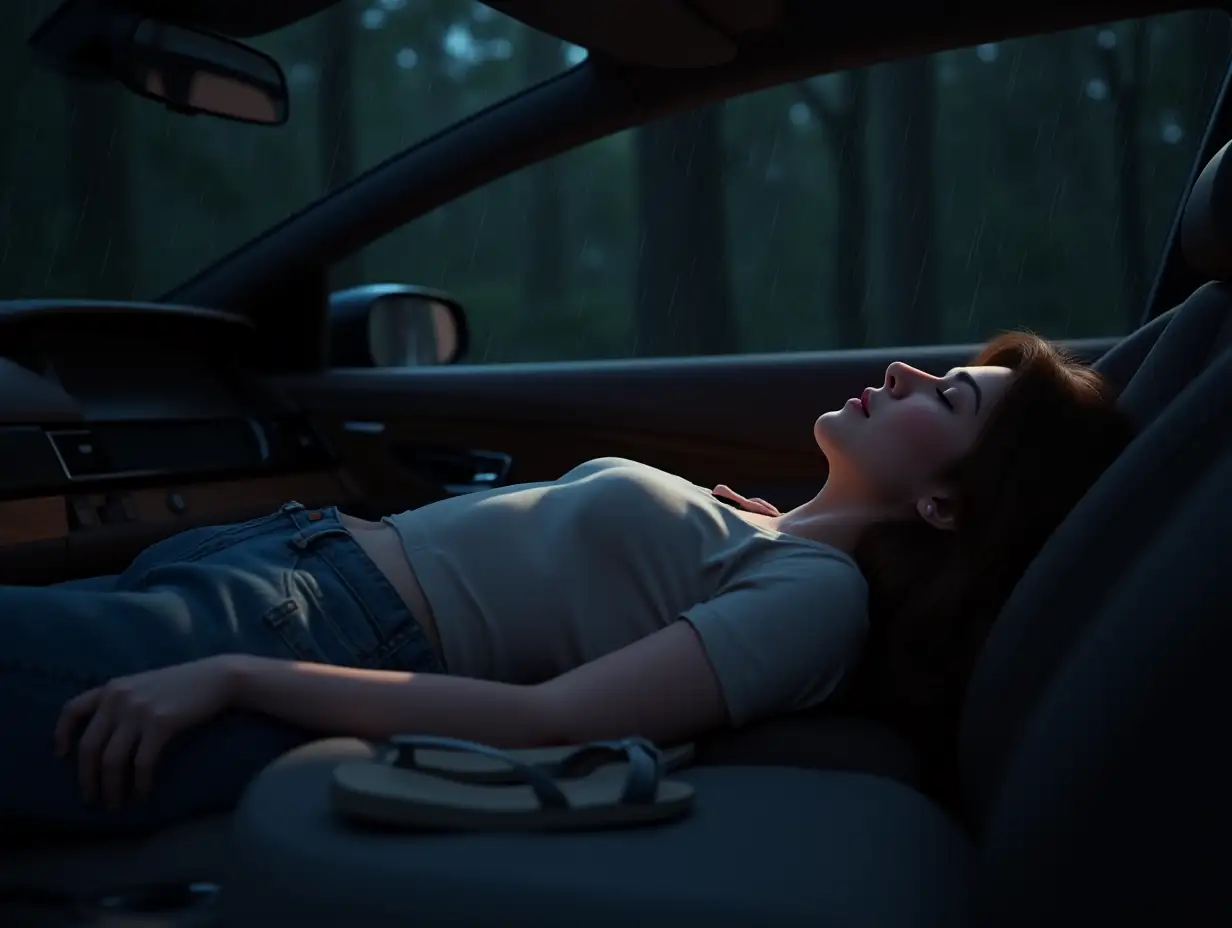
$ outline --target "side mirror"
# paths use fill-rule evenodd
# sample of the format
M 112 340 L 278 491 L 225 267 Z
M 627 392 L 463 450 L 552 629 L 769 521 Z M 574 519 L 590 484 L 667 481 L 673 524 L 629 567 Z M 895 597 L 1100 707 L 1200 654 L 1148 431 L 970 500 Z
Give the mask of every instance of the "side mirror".
M 51 59 L 52 64 L 73 77 L 89 79 L 112 78 L 137 94 L 162 103 L 174 111 L 187 114 L 207 114 L 236 121 L 266 125 L 282 125 L 289 117 L 289 96 L 285 76 L 279 64 L 268 55 L 223 36 L 136 15 L 111 0 L 68 0 L 38 27 L 30 39 L 31 46 Z
M 462 305 L 446 293 L 416 286 L 395 284 L 377 284 L 344 289 L 331 294 L 329 313 L 331 364 L 336 367 L 419 367 L 452 364 L 464 356 L 469 344 L 469 331 Z

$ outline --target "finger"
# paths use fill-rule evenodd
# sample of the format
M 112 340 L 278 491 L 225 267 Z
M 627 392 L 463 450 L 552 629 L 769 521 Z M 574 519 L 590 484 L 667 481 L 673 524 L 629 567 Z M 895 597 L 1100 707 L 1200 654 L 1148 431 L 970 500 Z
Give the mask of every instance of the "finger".
M 170 736 L 166 730 L 154 725 L 145 731 L 140 741 L 133 761 L 134 789 L 136 795 L 143 799 L 148 797 L 152 789 L 153 775 L 157 761 Z
M 79 783 L 83 800 L 87 804 L 93 801 L 97 793 L 98 771 L 101 758 L 101 753 L 117 725 L 115 708 L 103 700 L 89 722 L 78 743 L 78 767 Z
M 723 493 L 717 493 L 736 503 L 747 511 L 751 511 L 766 515 L 778 515 L 778 510 L 766 501 L 759 498 L 748 498 L 732 490 L 728 487 L 722 486 Z
M 134 756 L 134 752 L 141 735 L 141 731 L 137 723 L 130 717 L 124 719 L 114 728 L 101 753 L 98 771 L 101 796 L 108 808 L 116 808 L 122 803 L 125 783 Z
M 94 688 L 79 695 L 68 701 L 63 707 L 56 723 L 53 738 L 57 755 L 62 758 L 69 752 L 73 735 L 77 730 L 96 710 L 102 698 L 102 688 Z
M 715 495 L 722 496 L 730 500 L 738 503 L 742 505 L 746 504 L 748 501 L 744 496 L 725 485 L 719 485 L 711 492 Z

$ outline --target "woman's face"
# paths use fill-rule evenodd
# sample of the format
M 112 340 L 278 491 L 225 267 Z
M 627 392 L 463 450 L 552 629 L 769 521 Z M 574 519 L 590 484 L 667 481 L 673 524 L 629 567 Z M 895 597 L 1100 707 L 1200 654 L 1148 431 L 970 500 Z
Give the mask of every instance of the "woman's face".
M 985 420 L 1015 375 L 1006 367 L 962 367 L 937 377 L 898 361 L 888 365 L 883 385 L 867 389 L 837 410 L 822 415 L 815 423 L 814 435 L 829 464 L 831 479 L 860 486 L 880 503 L 892 506 L 913 503 L 944 492 L 939 483 L 944 473 L 971 449 Z

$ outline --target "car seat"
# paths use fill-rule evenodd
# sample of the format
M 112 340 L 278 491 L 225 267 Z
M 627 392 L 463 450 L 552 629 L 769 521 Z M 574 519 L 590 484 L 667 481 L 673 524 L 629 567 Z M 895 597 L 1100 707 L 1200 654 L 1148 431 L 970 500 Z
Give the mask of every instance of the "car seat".
M 1232 805 L 1227 798 L 1232 759 L 1220 736 L 1227 728 L 1226 664 L 1232 649 L 1232 574 L 1226 561 L 1232 548 L 1232 455 L 1226 450 L 1187 491 L 1184 503 L 1150 545 L 1145 544 L 1096 618 L 1058 667 L 1005 765 L 985 820 L 983 846 L 974 881 L 980 924 L 1009 928 L 1016 926 L 1118 924 L 1201 925 L 1232 924 L 1232 883 L 1227 879 Z
M 1225 553 L 1232 549 L 1232 448 L 1213 460 L 1132 560 L 1122 579 L 1057 664 L 1005 761 L 979 827 L 970 835 L 921 793 L 886 778 L 857 773 L 780 768 L 710 767 L 677 774 L 697 789 L 696 811 L 685 821 L 655 828 L 573 834 L 420 835 L 347 826 L 329 813 L 330 774 L 337 761 L 373 753 L 359 741 L 328 741 L 290 753 L 261 774 L 242 802 L 221 909 L 226 926 L 363 924 L 368 928 L 410 924 L 788 925 L 866 928 L 1123 924 L 1226 924 L 1232 913 L 1225 838 L 1230 804 L 1224 800 L 1232 764 L 1219 735 L 1226 726 L 1225 667 L 1232 639 L 1227 607 L 1232 591 Z
M 1186 489 L 1201 478 L 1217 456 L 1232 443 L 1232 307 L 1232 238 L 1209 220 L 1212 215 L 1232 215 L 1232 159 L 1225 159 L 1226 144 L 1205 168 L 1187 206 L 1184 223 L 1186 247 L 1194 249 L 1196 266 L 1219 279 L 1203 286 L 1173 311 L 1121 395 L 1122 405 L 1139 426 L 1139 436 L 1071 512 L 1021 578 L 990 633 L 969 683 L 959 738 L 959 762 L 969 820 L 978 820 L 986 809 L 1008 753 L 1047 679 L 1101 602 L 1172 511 Z M 1225 197 L 1223 210 L 1213 210 L 1204 198 L 1217 194 Z M 1095 367 L 1116 366 L 1119 352 L 1115 349 Z M 1218 266 L 1212 242 L 1223 244 L 1224 265 Z
M 1229 145 L 1224 146 L 1213 156 L 1199 176 L 1188 196 L 1181 224 L 1182 249 L 1188 266 L 1215 281 L 1198 289 L 1187 301 L 1161 314 L 1125 338 L 1102 357 L 1095 366 L 1115 386 L 1124 406 L 1142 428 L 1197 374 L 1232 343 L 1232 328 L 1229 323 L 1227 280 L 1232 276 L 1228 265 L 1232 251 L 1232 175 L 1222 164 Z M 1138 380 L 1133 388 L 1128 388 L 1131 379 Z
M 419 835 L 367 832 L 340 824 L 328 811 L 329 772 L 340 758 L 371 755 L 359 741 L 323 742 L 289 754 L 258 777 L 236 816 L 236 844 L 222 905 L 228 924 L 240 928 L 273 920 L 307 926 L 359 921 L 372 927 L 407 923 L 526 923 L 896 926 L 1117 924 L 1134 918 L 1172 924 L 1215 923 L 1232 916 L 1224 840 L 1230 804 L 1222 800 L 1232 767 L 1218 734 L 1226 727 L 1222 681 L 1232 639 L 1232 572 L 1225 568 L 1232 542 L 1232 352 L 1226 350 L 1232 294 L 1221 282 L 1201 289 L 1156 330 L 1123 397 L 1134 403 L 1142 432 L 1071 513 L 1025 573 L 983 649 L 969 689 L 959 739 L 965 829 L 922 794 L 884 777 L 849 772 L 719 766 L 683 773 L 699 792 L 693 818 L 657 829 L 566 835 Z M 1207 170 L 1232 171 L 1220 153 Z M 1221 270 L 1232 277 L 1232 248 Z
M 1214 450 L 1227 435 L 1232 389 L 1227 352 L 1211 357 L 1228 339 L 1232 291 L 1224 282 L 1204 286 L 1183 304 L 1124 341 L 1099 363 L 1124 381 L 1123 399 L 1144 429 L 1138 440 L 1074 510 L 1027 572 L 989 638 L 970 686 L 960 739 L 966 822 L 977 835 L 985 829 L 1013 749 L 1048 681 L 1110 589 L 1126 575 L 1134 556 L 1146 548 L 1181 496 L 1211 465 Z M 911 789 L 892 780 L 911 780 L 911 760 L 892 740 L 859 722 L 800 716 L 702 745 L 701 759 L 723 765 L 691 773 L 710 795 L 744 796 L 750 811 L 763 804 L 766 816 L 749 822 L 748 840 L 799 842 L 812 868 L 851 873 L 852 892 L 860 890 L 863 867 L 896 867 L 899 890 L 886 892 L 886 924 L 897 924 L 893 899 L 909 899 L 920 912 L 954 912 L 965 895 L 967 862 L 972 852 L 962 830 Z M 128 884 L 221 880 L 229 856 L 230 817 L 222 816 L 176 828 L 143 840 L 40 848 L 21 845 L 4 854 L 0 886 L 23 885 L 90 895 Z M 1232 278 L 1232 244 L 1223 249 L 1224 265 L 1218 267 L 1210 241 L 1226 241 L 1202 216 L 1232 214 L 1232 199 L 1219 210 L 1194 206 L 1201 197 L 1226 196 L 1212 176 L 1226 174 L 1221 151 L 1203 174 L 1186 208 L 1187 240 L 1212 276 Z M 299 793 L 288 787 L 284 803 L 259 784 L 251 794 L 269 799 L 260 815 L 248 800 L 244 829 L 261 831 Z M 803 809 L 817 805 L 833 788 L 851 805 L 842 823 L 830 809 L 822 819 L 793 813 L 782 804 L 799 800 Z M 272 779 L 330 761 L 331 752 L 317 745 L 290 757 L 269 772 Z M 740 770 L 748 763 L 837 768 L 822 772 L 784 769 Z M 777 815 L 797 819 L 798 838 L 784 837 Z M 883 843 L 902 840 L 901 853 L 892 861 L 884 856 Z M 287 812 L 321 823 L 310 804 Z M 715 840 L 730 833 L 732 820 L 719 816 Z M 845 848 L 833 844 L 845 826 L 851 840 Z M 930 866 L 951 867 L 949 880 Z M 688 865 L 702 874 L 703 859 Z M 763 891 L 749 883 L 750 899 Z M 367 750 L 350 744 L 341 753 Z M 932 902 L 917 905 L 921 892 Z

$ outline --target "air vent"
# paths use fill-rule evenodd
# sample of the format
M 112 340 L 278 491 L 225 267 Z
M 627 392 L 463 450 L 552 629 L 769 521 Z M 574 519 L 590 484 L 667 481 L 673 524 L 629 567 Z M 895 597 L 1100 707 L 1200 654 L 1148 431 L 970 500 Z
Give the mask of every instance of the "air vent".
M 108 473 L 110 469 L 107 457 L 99 447 L 92 432 L 88 430 L 59 430 L 46 433 L 69 479 L 76 480 L 102 476 Z

